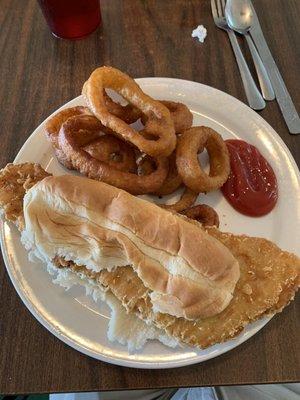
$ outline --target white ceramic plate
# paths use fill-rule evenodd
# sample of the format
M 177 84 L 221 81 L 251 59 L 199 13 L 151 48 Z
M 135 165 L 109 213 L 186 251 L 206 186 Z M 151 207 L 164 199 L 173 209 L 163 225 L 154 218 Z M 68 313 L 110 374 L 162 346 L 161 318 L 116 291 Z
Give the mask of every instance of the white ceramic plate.
M 100 302 L 96 304 L 86 296 L 81 288 L 74 288 L 67 292 L 62 288 L 53 284 L 49 275 L 42 266 L 28 262 L 26 252 L 20 242 L 20 235 L 11 224 L 3 223 L 1 231 L 2 250 L 9 275 L 19 295 L 32 314 L 51 332 L 61 340 L 85 354 L 104 361 L 120 365 L 139 368 L 166 368 L 183 366 L 208 360 L 232 349 L 251 337 L 268 322 L 266 318 L 250 325 L 235 339 L 202 351 L 187 347 L 171 349 L 157 342 L 148 342 L 142 351 L 130 355 L 124 346 L 109 342 L 106 335 L 109 315 L 109 311 L 106 305 Z M 218 191 L 201 197 L 201 201 L 211 205 L 218 211 L 221 222 L 221 229 L 237 233 L 245 233 L 270 239 L 284 249 L 294 252 L 299 251 L 299 234 L 300 204 L 299 173 L 296 165 L 288 149 L 273 129 L 260 116 L 238 100 L 220 91 L 195 82 L 164 78 L 146 78 L 137 80 L 144 91 L 155 98 L 184 102 L 194 114 L 194 126 L 203 124 L 213 128 L 222 134 L 224 138 L 241 138 L 258 147 L 274 169 L 279 183 L 279 200 L 275 209 L 269 215 L 259 218 L 250 218 L 237 213 L 226 201 Z M 45 138 L 44 131 L 45 121 L 33 132 L 15 159 L 15 163 L 28 162 L 38 162 L 47 170 L 55 174 L 70 173 L 57 162 L 50 145 Z M 80 96 L 61 107 L 65 108 L 84 104 L 84 99 Z

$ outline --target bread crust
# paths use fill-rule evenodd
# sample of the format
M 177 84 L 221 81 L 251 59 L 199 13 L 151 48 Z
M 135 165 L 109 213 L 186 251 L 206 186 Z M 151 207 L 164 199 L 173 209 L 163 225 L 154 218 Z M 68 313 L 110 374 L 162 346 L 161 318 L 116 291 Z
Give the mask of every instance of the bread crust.
M 149 202 L 133 196 L 124 191 L 103 183 L 75 176 L 48 177 L 37 184 L 24 197 L 24 211 L 26 226 L 24 236 L 34 235 L 34 243 L 49 260 L 56 255 L 62 255 L 66 258 L 97 271 L 104 269 L 112 270 L 118 266 L 131 265 L 145 286 L 153 292 L 152 301 L 155 309 L 176 316 L 192 320 L 218 314 L 229 304 L 236 284 L 239 278 L 239 265 L 229 250 L 199 227 Z

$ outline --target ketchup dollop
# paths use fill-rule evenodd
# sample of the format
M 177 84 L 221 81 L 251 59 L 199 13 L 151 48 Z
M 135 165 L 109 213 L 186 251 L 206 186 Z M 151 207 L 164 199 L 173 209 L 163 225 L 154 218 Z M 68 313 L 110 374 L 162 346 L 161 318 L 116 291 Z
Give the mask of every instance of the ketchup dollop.
M 247 215 L 256 217 L 264 215 L 270 212 L 274 207 L 278 198 L 278 189 L 276 176 L 271 166 L 261 154 L 256 147 L 241 140 L 225 140 L 229 152 L 230 158 L 231 171 L 228 179 L 221 189 L 225 197 L 232 206 L 238 211 Z

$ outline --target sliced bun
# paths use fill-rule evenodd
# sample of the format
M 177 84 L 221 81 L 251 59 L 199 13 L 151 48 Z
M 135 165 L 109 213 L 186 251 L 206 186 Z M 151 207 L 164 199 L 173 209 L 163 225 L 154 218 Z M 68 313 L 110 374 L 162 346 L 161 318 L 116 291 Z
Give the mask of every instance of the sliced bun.
M 219 314 L 229 303 L 240 275 L 238 263 L 227 248 L 199 227 L 149 202 L 133 196 L 119 189 L 97 181 L 70 175 L 55 177 L 49 177 L 38 183 L 28 191 L 24 198 L 25 229 L 22 234 L 22 240 L 32 253 L 47 262 L 51 261 L 57 255 L 97 272 L 103 269 L 111 270 L 119 266 L 131 265 L 146 287 L 150 289 L 153 310 L 192 320 Z

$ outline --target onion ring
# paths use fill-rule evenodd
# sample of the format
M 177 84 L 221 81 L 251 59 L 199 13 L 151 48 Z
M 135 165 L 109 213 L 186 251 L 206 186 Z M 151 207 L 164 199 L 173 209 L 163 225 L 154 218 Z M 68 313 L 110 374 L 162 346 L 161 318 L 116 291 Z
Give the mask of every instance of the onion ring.
M 180 213 L 191 219 L 197 220 L 198 222 L 202 223 L 203 226 L 214 226 L 219 227 L 219 217 L 216 211 L 211 207 L 205 204 L 200 204 L 187 209 L 183 211 Z
M 218 189 L 225 183 L 228 178 L 230 170 L 229 154 L 226 146 L 221 136 L 211 128 L 205 127 L 193 127 L 183 133 L 178 139 L 176 154 L 176 161 L 178 172 L 186 186 L 196 192 L 207 192 Z M 202 152 L 204 148 L 206 148 L 210 159 L 210 170 L 209 175 L 204 172 L 199 163 L 198 158 L 198 151 Z
M 149 156 L 144 153 L 140 155 L 139 156 L 136 161 L 137 167 L 137 173 L 139 176 L 143 176 L 151 174 L 155 169 L 155 161 Z
M 92 133 L 97 133 L 101 129 L 102 125 L 98 119 L 93 116 L 82 115 L 70 118 L 63 124 L 60 130 L 58 139 L 59 145 L 65 153 L 68 159 L 72 164 L 74 168 L 89 178 L 105 182 L 111 185 L 125 190 L 133 194 L 144 194 L 152 192 L 156 190 L 161 186 L 167 175 L 168 171 L 168 158 L 162 157 L 155 159 L 157 167 L 156 171 L 146 176 L 141 176 L 128 172 L 120 171 L 99 160 L 95 159 L 78 145 L 78 140 L 80 143 L 81 136 L 86 134 L 86 130 Z
M 181 197 L 176 203 L 172 204 L 156 204 L 158 205 L 165 209 L 170 210 L 168 211 L 180 212 L 193 205 L 196 200 L 198 196 L 198 193 L 193 192 L 193 191 L 186 187 Z
M 175 129 L 176 134 L 177 133 L 181 133 L 185 130 L 189 129 L 192 126 L 193 122 L 193 115 L 187 106 L 184 103 L 163 100 L 160 102 L 165 105 L 169 110 L 171 114 L 171 119 L 172 117 Z
M 180 187 L 182 183 L 182 180 L 177 171 L 176 162 L 176 155 L 174 151 L 169 158 L 169 171 L 167 177 L 160 188 L 152 194 L 159 196 L 167 195 L 172 193 Z M 137 160 L 138 175 L 147 175 L 154 171 L 155 167 L 153 160 L 149 155 L 143 154 Z
M 130 104 L 123 106 L 120 104 L 112 100 L 105 90 L 103 91 L 103 95 L 105 102 L 105 104 L 110 113 L 116 116 L 128 124 L 134 123 L 136 121 L 140 118 L 142 114 L 140 110 Z
M 161 103 L 167 107 L 170 112 L 172 120 L 173 120 L 175 131 L 177 134 L 182 132 L 188 129 L 192 126 L 193 120 L 193 115 L 185 104 L 177 102 L 162 100 Z
M 166 106 L 170 112 L 171 117 L 173 121 L 176 134 L 181 133 L 185 130 L 189 129 L 192 125 L 193 119 L 193 115 L 185 104 L 178 102 L 169 101 L 165 100 L 159 100 L 159 102 Z M 110 113 L 116 116 L 121 119 L 128 124 L 134 123 L 136 121 L 140 118 L 145 126 L 146 119 L 140 110 L 130 104 L 124 106 L 112 100 L 110 96 L 104 90 L 103 94 L 106 106 Z
M 185 188 L 182 194 L 180 199 L 174 204 L 166 204 L 156 203 L 157 205 L 170 211 L 179 212 L 184 210 L 193 205 L 199 195 L 188 188 Z M 182 181 L 176 182 L 178 175 L 173 171 L 173 176 L 169 177 L 172 173 L 170 174 L 171 163 L 173 162 L 173 168 L 176 167 L 175 160 L 175 153 L 172 153 L 171 157 L 169 157 L 169 172 L 167 177 L 160 189 L 155 192 L 150 194 L 162 196 L 164 194 L 157 194 L 159 193 L 172 194 L 181 185 Z M 149 174 L 153 172 L 154 168 L 154 164 L 153 160 L 148 155 L 142 154 L 137 160 L 138 170 L 138 174 L 144 176 Z
M 162 100 L 160 100 L 160 104 L 161 103 L 167 107 L 170 112 L 173 121 L 176 135 L 177 134 L 181 133 L 185 130 L 189 129 L 192 125 L 193 119 L 193 115 L 185 104 L 177 102 Z M 141 119 L 143 124 L 145 124 L 146 120 L 145 116 L 142 116 Z
M 136 165 L 135 154 L 134 149 L 126 143 L 115 137 L 111 135 L 103 135 L 86 145 L 82 149 L 88 153 L 94 158 L 100 161 L 104 162 L 113 168 L 121 171 L 132 172 L 134 173 L 136 169 Z
M 135 145 L 143 152 L 155 157 L 160 156 L 169 156 L 173 151 L 176 144 L 176 139 L 173 121 L 167 108 L 159 102 L 144 93 L 132 78 L 120 71 L 111 67 L 100 67 L 93 72 L 83 87 L 83 94 L 91 111 L 101 122 L 105 126 L 112 130 L 114 134 Z M 157 138 L 157 140 L 149 140 L 118 117 L 110 113 L 106 106 L 103 92 L 106 87 L 114 90 L 122 96 L 131 104 L 145 114 L 147 119 L 144 130 L 147 133 Z
M 59 162 L 67 168 L 71 170 L 73 167 L 71 163 L 67 160 L 66 156 L 62 150 L 59 146 L 58 141 L 58 135 L 61 127 L 64 122 L 69 118 L 78 115 L 92 115 L 87 107 L 79 106 L 76 107 L 68 108 L 61 111 L 56 114 L 48 120 L 45 127 L 46 131 L 46 135 L 52 145 L 54 149 L 55 154 Z
M 178 173 L 176 163 L 176 152 L 173 152 L 169 158 L 169 171 L 166 179 L 163 183 L 163 185 L 153 194 L 160 196 L 168 195 L 172 193 L 180 187 L 182 183 L 182 179 Z

